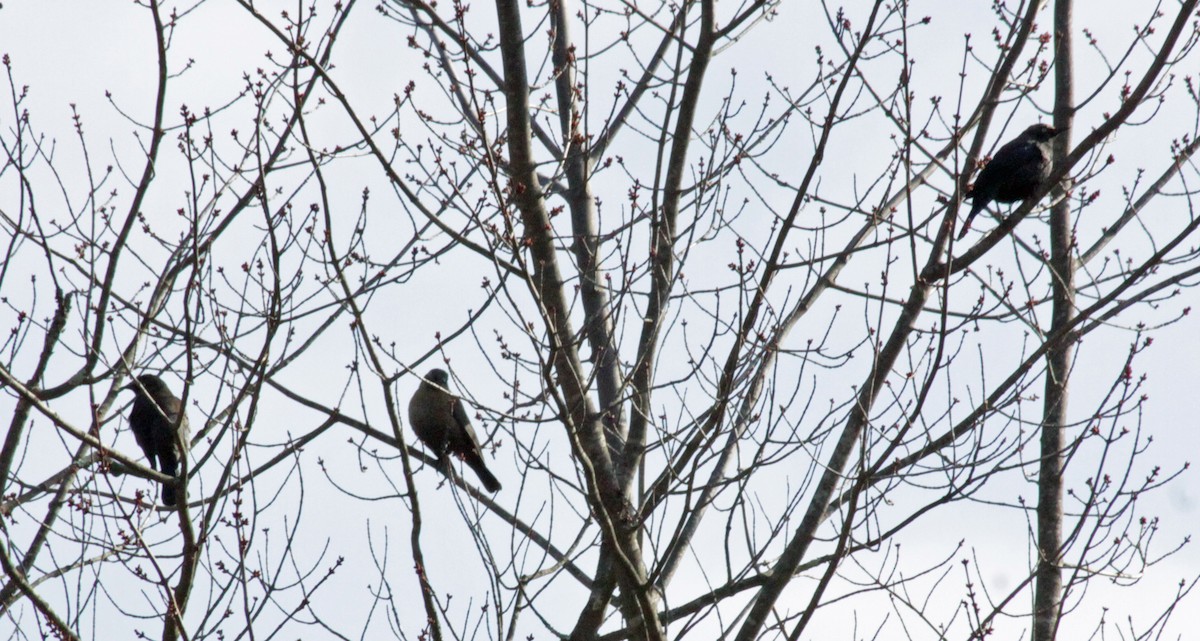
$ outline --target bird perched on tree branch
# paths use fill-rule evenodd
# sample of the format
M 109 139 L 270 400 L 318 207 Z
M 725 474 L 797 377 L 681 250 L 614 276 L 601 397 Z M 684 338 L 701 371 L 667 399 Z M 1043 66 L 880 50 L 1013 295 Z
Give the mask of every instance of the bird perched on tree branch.
M 962 239 L 968 231 L 973 220 L 990 202 L 1013 203 L 1033 197 L 1051 173 L 1051 155 L 1050 140 L 1061 132 L 1048 125 L 1037 124 L 1029 127 L 1014 139 L 1001 147 L 986 166 L 980 172 L 968 195 L 972 200 L 972 207 L 957 238 Z
M 495 492 L 501 489 L 501 484 L 485 465 L 477 438 L 461 400 L 449 392 L 449 375 L 445 370 L 435 368 L 428 372 L 410 401 L 408 410 L 410 423 L 419 439 L 433 452 L 444 472 L 449 460 L 448 454 L 458 455 L 472 469 L 489 492 Z
M 181 401 L 173 394 L 162 379 L 152 374 L 144 374 L 122 389 L 134 390 L 135 396 L 128 422 L 138 444 L 147 458 L 152 469 L 174 477 L 177 473 L 179 458 L 187 455 L 190 431 L 187 415 L 183 413 Z M 176 506 L 176 488 L 174 484 L 164 483 L 162 489 L 162 503 L 167 506 Z

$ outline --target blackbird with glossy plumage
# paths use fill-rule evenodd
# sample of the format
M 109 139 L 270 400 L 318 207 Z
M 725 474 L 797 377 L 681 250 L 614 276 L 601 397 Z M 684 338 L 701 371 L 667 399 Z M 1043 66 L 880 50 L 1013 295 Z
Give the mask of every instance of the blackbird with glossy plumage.
M 410 423 L 419 439 L 434 453 L 440 466 L 448 466 L 448 454 L 453 454 L 461 458 L 476 474 L 489 492 L 495 492 L 501 489 L 501 484 L 488 469 L 483 459 L 479 443 L 461 400 L 449 392 L 449 375 L 445 370 L 435 368 L 428 372 L 410 401 L 408 410 Z
M 1051 167 L 1051 154 L 1050 141 L 1060 132 L 1049 125 L 1037 124 L 1029 127 L 1016 138 L 1002 146 L 995 154 L 992 159 L 980 172 L 968 196 L 972 199 L 972 207 L 958 236 L 961 240 L 968 231 L 975 216 L 991 202 L 1012 203 L 1033 197 L 1050 175 Z
M 134 391 L 135 396 L 128 422 L 136 440 L 149 462 L 151 468 L 170 476 L 176 476 L 180 457 L 187 454 L 190 432 L 187 416 L 183 414 L 181 402 L 170 390 L 162 379 L 152 374 L 143 374 L 124 388 Z M 176 489 L 173 484 L 164 483 L 162 489 L 162 503 L 167 506 L 176 506 Z M 177 423 L 179 432 L 177 439 L 176 428 Z

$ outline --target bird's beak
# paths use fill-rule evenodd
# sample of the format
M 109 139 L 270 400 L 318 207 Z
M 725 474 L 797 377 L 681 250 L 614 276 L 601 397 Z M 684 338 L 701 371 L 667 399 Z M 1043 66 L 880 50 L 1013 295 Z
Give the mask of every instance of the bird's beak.
M 1052 129 L 1052 133 L 1051 138 L 1056 137 L 1061 134 L 1068 130 L 1064 129 L 1058 129 L 1050 128 Z

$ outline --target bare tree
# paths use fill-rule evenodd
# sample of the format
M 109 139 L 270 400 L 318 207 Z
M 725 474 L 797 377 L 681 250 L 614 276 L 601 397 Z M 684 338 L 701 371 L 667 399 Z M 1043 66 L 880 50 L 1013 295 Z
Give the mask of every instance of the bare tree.
M 1169 567 L 1187 538 L 1161 526 L 1144 500 L 1185 472 L 1186 456 L 1157 446 L 1143 358 L 1155 336 L 1184 328 L 1200 267 L 1194 207 L 1200 101 L 1193 76 L 1200 38 L 1195 0 L 1118 7 L 1098 26 L 1080 23 L 1069 0 L 1004 2 L 925 17 L 904 1 L 805 6 L 763 2 L 465 4 L 396 0 L 277 5 L 248 0 L 170 7 L 148 0 L 135 5 L 147 39 L 148 105 L 109 93 L 100 114 L 72 104 L 69 137 L 37 101 L 39 78 L 22 76 L 22 57 L 3 56 L 9 93 L 0 124 L 1 305 L 10 330 L 0 347 L 0 373 L 9 424 L 0 453 L 1 611 L 9 638 L 47 637 L 560 639 L 957 638 L 1159 638 L 1178 629 L 1176 614 L 1200 572 Z M 972 176 L 998 145 L 1038 120 L 1069 132 L 1055 138 L 1052 175 L 1034 199 L 991 211 L 958 243 L 955 230 Z M 174 510 L 156 505 L 155 487 L 172 481 L 138 457 L 121 388 L 141 372 L 160 374 L 179 394 L 192 425 L 191 455 L 180 463 L 187 498 Z M 431 367 L 449 369 L 502 491 L 481 493 L 454 463 L 444 470 L 412 434 L 403 408 Z M 266 54 L 252 62 L 219 50 L 235 31 Z M 1177 592 L 1136 599 L 1170 571 Z

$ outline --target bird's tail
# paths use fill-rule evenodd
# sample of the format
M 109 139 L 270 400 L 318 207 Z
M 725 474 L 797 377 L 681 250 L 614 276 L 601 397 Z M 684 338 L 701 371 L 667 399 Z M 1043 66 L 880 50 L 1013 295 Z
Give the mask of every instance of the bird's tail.
M 173 507 L 177 505 L 177 495 L 175 483 L 162 483 L 162 501 L 164 506 Z M 176 460 L 168 460 L 164 457 L 161 461 L 161 468 L 162 473 L 175 477 L 178 469 Z
M 468 457 L 465 461 L 478 477 L 487 491 L 493 493 L 499 491 L 502 487 L 499 481 L 488 469 L 482 458 L 478 457 Z
M 170 483 L 164 483 L 162 489 L 162 501 L 164 506 L 171 507 L 176 506 L 177 500 L 175 487 Z
M 964 221 L 961 229 L 957 237 L 958 240 L 962 240 L 969 230 L 972 222 L 979 212 L 985 208 L 987 201 L 981 198 L 973 198 L 973 203 L 970 212 Z

